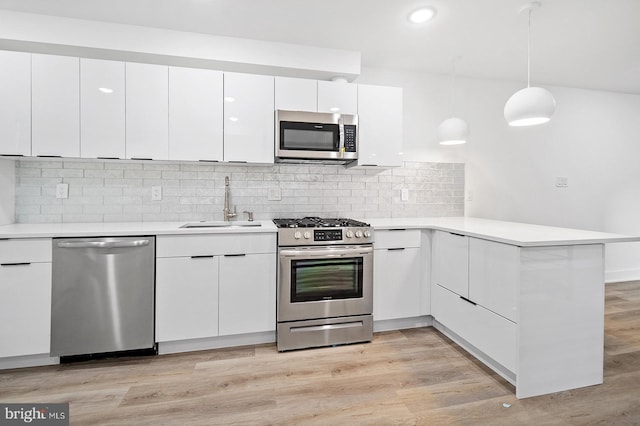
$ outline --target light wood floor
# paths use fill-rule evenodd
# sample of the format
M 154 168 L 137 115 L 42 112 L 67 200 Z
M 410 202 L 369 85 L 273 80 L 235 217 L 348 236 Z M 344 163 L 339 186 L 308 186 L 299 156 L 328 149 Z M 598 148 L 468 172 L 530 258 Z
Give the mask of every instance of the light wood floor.
M 71 425 L 155 425 L 308 424 L 321 425 L 402 424 L 447 425 L 451 424 L 558 425 L 608 424 L 615 425 L 640 425 L 640 281 L 606 285 L 605 381 L 602 385 L 521 400 L 515 399 L 514 388 L 431 327 L 375 334 L 373 343 L 282 353 L 277 352 L 274 344 L 153 357 L 101 361 L 0 372 L 0 402 L 70 402 Z

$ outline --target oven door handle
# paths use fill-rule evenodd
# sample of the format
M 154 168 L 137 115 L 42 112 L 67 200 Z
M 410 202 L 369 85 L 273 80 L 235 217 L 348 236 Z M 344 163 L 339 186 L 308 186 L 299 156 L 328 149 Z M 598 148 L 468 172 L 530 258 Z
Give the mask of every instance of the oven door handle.
M 339 248 L 318 248 L 296 249 L 286 249 L 280 250 L 280 256 L 289 257 L 341 257 L 359 255 L 365 255 L 372 254 L 374 248 L 370 247 Z

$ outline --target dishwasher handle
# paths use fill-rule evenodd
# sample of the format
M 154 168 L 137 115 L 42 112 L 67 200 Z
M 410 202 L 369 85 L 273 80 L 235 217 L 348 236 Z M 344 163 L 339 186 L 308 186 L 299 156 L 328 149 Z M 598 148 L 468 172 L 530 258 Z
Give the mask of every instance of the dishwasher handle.
M 61 242 L 57 244 L 58 248 L 102 248 L 106 249 L 115 248 L 140 247 L 149 245 L 151 243 L 147 238 L 142 240 L 132 240 L 112 241 L 108 242 L 104 241 L 95 241 L 73 242 Z

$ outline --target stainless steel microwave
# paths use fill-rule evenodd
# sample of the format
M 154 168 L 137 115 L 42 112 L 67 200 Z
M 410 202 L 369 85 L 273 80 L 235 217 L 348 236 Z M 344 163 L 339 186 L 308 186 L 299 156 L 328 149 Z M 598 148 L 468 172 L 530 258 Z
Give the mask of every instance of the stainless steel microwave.
M 357 115 L 350 115 L 342 114 L 276 110 L 275 152 L 276 160 L 280 162 L 303 162 L 348 163 L 358 158 L 358 132 L 357 125 L 358 119 Z

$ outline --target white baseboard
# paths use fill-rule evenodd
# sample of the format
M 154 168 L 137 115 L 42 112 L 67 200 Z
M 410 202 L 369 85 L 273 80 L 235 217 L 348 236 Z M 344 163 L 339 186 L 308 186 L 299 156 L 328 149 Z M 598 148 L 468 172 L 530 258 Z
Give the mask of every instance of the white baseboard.
M 628 281 L 633 281 L 640 280 L 640 269 L 631 269 L 627 270 L 605 271 L 605 283 L 621 282 Z
M 415 328 L 432 326 L 433 322 L 433 317 L 429 315 L 426 316 L 414 317 L 395 319 L 374 321 L 373 328 L 373 332 L 379 332 Z

